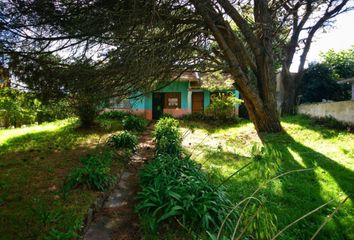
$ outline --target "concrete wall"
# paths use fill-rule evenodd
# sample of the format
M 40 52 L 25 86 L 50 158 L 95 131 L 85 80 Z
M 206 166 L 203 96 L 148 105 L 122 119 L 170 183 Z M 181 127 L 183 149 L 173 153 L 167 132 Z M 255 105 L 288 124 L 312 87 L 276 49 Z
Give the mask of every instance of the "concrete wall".
M 354 101 L 352 100 L 350 101 L 332 102 L 320 103 L 306 104 L 302 104 L 298 106 L 298 113 L 308 115 L 312 117 L 322 117 L 331 116 L 339 121 L 347 123 L 354 125 Z

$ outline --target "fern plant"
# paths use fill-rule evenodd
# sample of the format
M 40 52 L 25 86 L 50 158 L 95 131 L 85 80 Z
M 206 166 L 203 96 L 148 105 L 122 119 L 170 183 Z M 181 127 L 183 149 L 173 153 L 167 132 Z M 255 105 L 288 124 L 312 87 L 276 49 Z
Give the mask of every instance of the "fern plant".
M 146 120 L 136 116 L 130 115 L 126 116 L 125 116 L 123 120 L 123 128 L 126 130 L 131 131 L 135 131 L 139 132 L 144 130 L 146 125 Z
M 133 134 L 127 131 L 124 131 L 116 135 L 111 136 L 111 137 L 108 141 L 108 145 L 111 146 L 116 149 L 127 149 L 134 150 L 136 147 L 138 143 L 138 141 L 137 137 Z
M 136 208 L 142 219 L 146 229 L 152 232 L 158 231 L 157 226 L 164 222 L 170 222 L 176 219 L 181 224 L 191 230 L 214 230 L 220 225 L 228 210 L 229 202 L 223 191 L 209 182 L 205 174 L 195 162 L 189 159 L 180 159 L 174 156 L 166 155 L 159 155 L 155 160 L 145 166 L 140 173 L 140 186 L 142 190 L 138 194 L 139 203 Z M 143 220 L 148 218 L 148 222 Z
M 160 119 L 155 126 L 154 137 L 155 137 L 156 145 L 156 150 L 157 154 L 167 154 L 171 155 L 178 156 L 180 155 L 182 150 L 181 141 L 181 134 L 179 130 L 179 124 L 178 120 L 169 117 L 165 117 L 165 118 Z
M 111 155 L 109 152 L 105 152 L 102 154 L 94 155 L 86 157 L 81 159 L 83 166 L 74 169 L 69 173 L 64 182 L 64 190 L 67 190 L 81 186 L 85 186 L 93 190 L 103 191 L 110 187 L 114 182 L 116 178 L 110 174 L 111 159 Z

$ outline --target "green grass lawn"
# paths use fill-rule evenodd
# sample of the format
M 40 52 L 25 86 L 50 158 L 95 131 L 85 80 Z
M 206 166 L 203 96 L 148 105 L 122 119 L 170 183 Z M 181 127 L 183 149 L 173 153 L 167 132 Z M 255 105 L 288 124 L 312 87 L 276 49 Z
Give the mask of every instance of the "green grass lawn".
M 290 170 L 309 168 L 313 170 L 291 174 L 271 182 L 257 196 L 265 201 L 267 209 L 277 216 L 276 226 L 278 231 L 298 218 L 321 205 L 333 199 L 332 203 L 297 223 L 282 234 L 279 239 L 309 239 L 324 220 L 346 196 L 350 197 L 339 210 L 337 214 L 327 224 L 316 239 L 354 239 L 354 134 L 343 131 L 330 130 L 313 123 L 310 119 L 300 116 L 282 118 L 282 124 L 286 133 L 265 135 L 263 144 L 268 150 L 268 155 L 263 163 L 253 163 L 228 181 L 224 185 L 231 199 L 235 204 L 246 197 L 251 195 L 254 190 L 268 178 Z M 192 157 L 201 164 L 214 182 L 221 183 L 237 170 L 251 161 L 252 148 L 255 144 L 262 145 L 256 133 L 252 124 L 246 121 L 234 125 L 224 126 L 217 126 L 199 122 L 185 121 L 182 124 L 182 130 L 186 136 L 182 144 L 192 153 Z
M 118 129 L 107 130 L 97 127 L 91 130 L 78 129 L 78 121 L 74 119 L 68 119 L 45 124 L 23 128 L 0 130 L 0 239 L 71 239 L 70 235 L 82 227 L 85 215 L 100 193 L 81 188 L 70 191 L 65 198 L 61 192 L 64 180 L 68 172 L 74 168 L 81 165 L 80 158 L 99 151 L 100 147 L 108 135 Z M 118 161 L 113 161 L 112 172 L 117 175 L 123 164 Z M 51 234 L 62 238 L 50 237 Z

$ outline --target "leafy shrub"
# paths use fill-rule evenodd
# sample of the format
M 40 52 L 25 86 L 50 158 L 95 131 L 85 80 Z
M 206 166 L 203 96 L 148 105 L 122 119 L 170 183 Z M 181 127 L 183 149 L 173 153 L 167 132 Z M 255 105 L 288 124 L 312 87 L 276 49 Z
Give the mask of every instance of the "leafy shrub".
M 337 80 L 340 79 L 338 75 L 337 77 L 334 70 L 330 65 L 322 63 L 317 63 L 315 64 L 310 64 L 308 68 L 305 73 L 298 90 L 298 94 L 302 103 L 310 102 L 322 102 L 323 99 L 338 101 L 346 100 L 350 99 L 350 85 L 344 84 L 338 84 Z
M 35 97 L 35 95 L 10 88 L 4 88 L 0 90 L 0 127 L 8 127 L 13 126 L 18 127 L 25 124 L 32 124 L 36 122 L 54 121 L 55 120 L 62 119 L 73 116 L 73 111 L 68 101 L 64 99 L 57 101 L 50 101 L 46 103 L 43 103 Z
M 125 130 L 132 131 L 143 131 L 145 128 L 146 124 L 146 120 L 138 117 L 136 116 L 130 115 L 128 115 L 124 117 L 123 122 L 123 126 Z
M 138 142 L 138 141 L 137 137 L 133 134 L 127 131 L 124 131 L 116 135 L 114 135 L 109 139 L 108 144 L 113 147 L 117 149 L 123 149 L 121 148 L 131 149 L 131 150 L 135 149 Z
M 40 102 L 31 95 L 27 93 L 21 92 L 15 89 L 8 88 L 0 89 L 0 122 L 2 126 L 7 127 L 13 126 L 18 127 L 24 124 L 33 124 L 36 120 L 36 113 L 35 109 L 40 106 Z
M 102 191 L 106 189 L 112 185 L 115 179 L 110 173 L 111 157 L 112 159 L 111 152 L 106 152 L 96 155 L 91 155 L 81 159 L 83 166 L 72 170 L 66 178 L 64 184 L 64 190 L 68 190 L 80 186 L 85 186 L 91 189 L 96 190 Z
M 36 120 L 38 123 L 47 122 L 64 119 L 69 117 L 73 117 L 74 115 L 74 110 L 71 106 L 69 100 L 65 99 L 61 99 L 59 100 L 52 100 L 45 103 L 42 103 L 37 110 L 37 113 Z
M 181 153 L 182 149 L 181 144 L 179 139 L 170 139 L 167 137 L 163 136 L 156 144 L 156 150 L 157 154 L 166 154 L 175 156 L 179 156 Z
M 155 126 L 154 136 L 156 141 L 156 152 L 159 154 L 168 154 L 177 156 L 180 155 L 182 149 L 181 144 L 181 134 L 179 130 L 179 124 L 178 120 L 172 118 L 166 117 L 161 119 L 160 119 Z
M 166 155 L 159 155 L 156 159 L 145 166 L 140 173 L 140 184 L 141 190 L 138 194 L 139 203 L 136 208 L 142 220 L 146 219 L 149 221 L 142 221 L 146 230 L 156 233 L 158 224 L 176 219 L 187 228 L 193 230 L 215 230 L 221 223 L 227 213 L 229 203 L 223 191 L 218 188 L 209 182 L 206 176 L 195 162 L 189 159 L 180 159 L 174 156 Z
M 47 234 L 43 239 L 46 240 L 64 240 L 77 239 L 79 236 L 78 232 L 79 232 L 82 226 L 82 220 L 78 219 L 72 219 L 75 221 L 72 221 L 71 226 L 67 229 L 63 230 L 59 230 L 55 228 L 50 228 Z
M 232 118 L 234 115 L 235 104 L 239 104 L 243 101 L 237 98 L 232 94 L 228 93 L 219 93 L 218 95 L 214 95 L 212 98 L 212 102 L 211 103 L 206 110 L 206 114 L 214 117 L 218 120 L 224 120 Z
M 343 123 L 337 120 L 331 116 L 325 116 L 327 117 L 316 118 L 312 118 L 312 121 L 316 124 L 318 124 L 322 126 L 330 129 L 341 130 L 347 130 L 350 132 L 354 131 L 353 130 L 353 126 L 351 126 L 345 123 Z
M 210 120 L 214 120 L 214 118 L 212 116 L 208 115 L 205 114 L 200 112 L 195 112 L 197 113 L 187 114 L 182 117 L 182 120 L 193 121 L 206 121 L 212 119 Z
M 156 123 L 154 132 L 154 136 L 157 141 L 158 141 L 163 137 L 167 137 L 171 139 L 174 138 L 180 138 L 179 125 L 179 124 L 178 120 L 172 118 L 166 117 L 164 118 L 162 118 Z

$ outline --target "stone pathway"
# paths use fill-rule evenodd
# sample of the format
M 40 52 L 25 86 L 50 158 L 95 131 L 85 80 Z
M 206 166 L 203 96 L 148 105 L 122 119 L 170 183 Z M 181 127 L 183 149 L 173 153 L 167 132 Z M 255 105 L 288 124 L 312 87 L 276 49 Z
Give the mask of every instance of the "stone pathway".
M 105 202 L 102 209 L 94 215 L 94 219 L 88 227 L 83 240 L 133 240 L 142 239 L 139 230 L 139 223 L 137 214 L 134 212 L 135 200 L 135 196 L 138 189 L 138 179 L 137 175 L 138 171 L 146 161 L 150 160 L 154 157 L 155 149 L 154 143 L 152 137 L 153 124 L 150 124 L 139 139 L 139 144 L 135 154 L 131 158 L 129 163 L 122 172 L 119 182 Z

